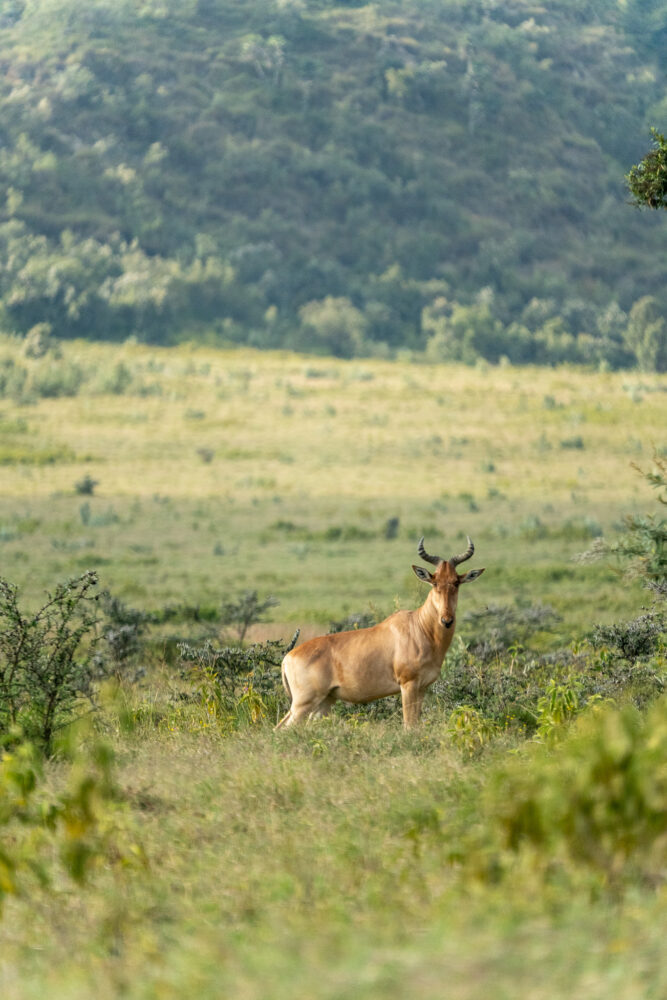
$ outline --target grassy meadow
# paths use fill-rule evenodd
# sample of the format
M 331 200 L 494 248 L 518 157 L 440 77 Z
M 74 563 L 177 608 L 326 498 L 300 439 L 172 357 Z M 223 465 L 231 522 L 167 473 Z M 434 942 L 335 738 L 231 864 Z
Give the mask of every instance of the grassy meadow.
M 659 1000 L 667 994 L 664 954 L 667 721 L 663 698 L 645 713 L 599 699 L 556 739 L 526 740 L 515 727 L 488 726 L 473 712 L 451 713 L 433 699 L 419 730 L 405 733 L 398 718 L 344 713 L 280 735 L 249 700 L 232 718 L 207 687 L 192 692 L 177 665 L 161 656 L 158 624 L 147 672 L 141 679 L 104 686 L 100 711 L 82 732 L 83 751 L 70 748 L 42 768 L 9 756 L 0 769 L 0 991 L 3 1000 L 204 998 L 350 1000 L 357 998 L 557 1000 Z M 280 600 L 254 638 L 312 634 L 348 613 L 416 605 L 424 595 L 410 569 L 422 533 L 428 550 L 450 556 L 471 534 L 486 575 L 460 597 L 460 633 L 470 641 L 473 626 L 464 615 L 491 606 L 551 605 L 560 617 L 554 629 L 528 638 L 535 651 L 562 647 L 585 636 L 596 623 L 632 619 L 648 601 L 646 591 L 608 562 L 575 561 L 601 533 L 613 539 L 626 513 L 651 510 L 655 498 L 631 463 L 650 469 L 653 452 L 664 448 L 665 381 L 657 376 L 564 370 L 435 366 L 206 349 L 66 344 L 61 358 L 24 359 L 8 340 L 0 346 L 6 393 L 0 401 L 0 548 L 3 576 L 19 584 L 26 604 L 35 607 L 57 581 L 95 566 L 103 586 L 128 604 L 151 612 L 187 604 L 212 618 L 221 601 L 248 588 Z M 2 847 L 16 858 L 17 891 L 3 892 Z M 72 879 L 72 845 L 85 845 L 85 880 Z M 18 822 L 8 820 L 1 805 L 9 787 L 18 788 Z M 178 622 L 196 638 L 202 622 Z
M 277 624 L 323 626 L 337 616 L 373 605 L 382 613 L 420 601 L 419 586 L 410 569 L 421 534 L 428 548 L 446 556 L 465 547 L 465 534 L 472 535 L 486 578 L 467 593 L 464 607 L 527 600 L 551 603 L 562 615 L 567 636 L 586 630 L 593 621 L 631 615 L 644 599 L 640 588 L 620 581 L 609 566 L 578 566 L 572 561 L 599 533 L 614 533 L 625 513 L 644 510 L 653 500 L 631 463 L 649 467 L 653 448 L 664 446 L 665 382 L 658 376 L 528 368 L 478 368 L 381 362 L 354 362 L 280 354 L 74 343 L 57 362 L 49 357 L 30 362 L 21 406 L 10 397 L 0 401 L 0 542 L 4 574 L 35 600 L 57 579 L 93 565 L 114 594 L 147 610 L 175 601 L 213 607 L 232 592 L 250 588 L 278 597 Z M 75 396 L 54 395 L 67 387 L 72 371 L 81 384 Z M 97 483 L 91 496 L 76 492 L 86 477 Z M 387 540 L 387 522 L 399 517 L 398 530 Z

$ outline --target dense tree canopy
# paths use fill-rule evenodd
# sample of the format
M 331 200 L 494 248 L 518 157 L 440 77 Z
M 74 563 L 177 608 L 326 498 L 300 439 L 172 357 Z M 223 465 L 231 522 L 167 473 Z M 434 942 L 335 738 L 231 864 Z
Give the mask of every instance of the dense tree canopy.
M 358 354 L 427 349 L 436 357 L 635 364 L 639 333 L 631 312 L 665 314 L 664 220 L 629 212 L 623 173 L 642 153 L 648 125 L 666 118 L 667 0 L 562 0 L 543 6 L 528 0 L 386 0 L 369 4 L 312 0 L 7 0 L 0 7 L 0 176 L 7 194 L 0 216 L 0 318 L 5 329 L 21 333 L 46 322 L 57 335 L 166 342 L 185 336 Z

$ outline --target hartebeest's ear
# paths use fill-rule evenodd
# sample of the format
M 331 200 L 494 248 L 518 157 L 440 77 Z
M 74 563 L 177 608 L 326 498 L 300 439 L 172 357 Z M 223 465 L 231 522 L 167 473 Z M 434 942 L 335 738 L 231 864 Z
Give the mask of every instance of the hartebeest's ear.
M 485 568 L 480 569 L 472 570 L 467 573 L 459 578 L 460 583 L 470 582 L 476 579 L 483 573 Z
M 429 571 L 422 567 L 417 565 L 412 565 L 412 568 L 418 578 L 424 582 L 430 585 L 434 585 L 434 577 Z

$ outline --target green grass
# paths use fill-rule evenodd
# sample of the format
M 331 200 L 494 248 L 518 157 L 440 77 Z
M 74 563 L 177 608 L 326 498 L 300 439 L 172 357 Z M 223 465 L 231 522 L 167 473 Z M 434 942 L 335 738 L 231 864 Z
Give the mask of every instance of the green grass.
M 462 610 L 517 599 L 551 602 L 565 618 L 568 633 L 584 632 L 592 621 L 631 616 L 644 600 L 640 587 L 620 581 L 608 565 L 579 566 L 572 561 L 600 530 L 613 534 L 625 512 L 647 509 L 651 501 L 631 462 L 650 465 L 652 447 L 664 447 L 664 379 L 561 370 L 412 365 L 408 363 L 321 361 L 293 355 L 75 343 L 65 346 L 65 360 L 86 373 L 77 396 L 41 399 L 18 408 L 11 400 L 0 401 L 0 422 L 11 429 L 6 448 L 0 515 L 4 572 L 35 602 L 56 579 L 98 564 L 104 584 L 125 600 L 151 610 L 177 600 L 211 605 L 247 587 L 275 595 L 281 602 L 273 618 L 284 635 L 296 624 L 319 628 L 346 612 L 375 606 L 383 613 L 422 599 L 410 569 L 421 533 L 428 547 L 446 555 L 464 546 L 467 532 L 477 544 L 476 562 L 488 568 L 483 581 L 466 593 Z M 125 395 L 100 393 L 114 367 L 122 363 L 133 376 Z M 93 496 L 79 496 L 74 486 L 87 475 L 99 483 Z M 387 541 L 384 528 L 391 517 L 401 518 L 396 538 Z M 28 536 L 15 526 L 26 520 L 35 527 Z M 3 352 L 17 355 L 16 345 L 7 341 Z
M 120 861 L 111 850 L 83 890 L 62 878 L 47 892 L 33 885 L 25 898 L 9 900 L 0 926 L 0 983 L 5 1000 L 51 996 L 59 998 L 239 997 L 244 998 L 441 998 L 468 1000 L 484 995 L 505 998 L 660 998 L 667 987 L 663 958 L 664 894 L 638 884 L 619 899 L 585 875 L 541 880 L 535 857 L 527 853 L 501 880 L 481 876 L 485 858 L 471 845 L 483 820 L 484 787 L 512 747 L 501 739 L 477 760 L 457 753 L 437 718 L 416 734 L 405 734 L 394 721 L 357 724 L 335 720 L 277 736 L 261 725 L 227 737 L 178 731 L 173 721 L 155 732 L 145 724 L 131 736 L 117 737 L 118 779 L 126 811 L 115 815 L 115 835 L 130 860 Z

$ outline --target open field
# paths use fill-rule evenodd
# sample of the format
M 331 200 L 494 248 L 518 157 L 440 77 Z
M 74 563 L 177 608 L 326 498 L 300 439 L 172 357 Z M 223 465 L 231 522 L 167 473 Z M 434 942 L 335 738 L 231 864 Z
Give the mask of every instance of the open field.
M 568 636 L 586 630 L 593 621 L 631 615 L 643 602 L 640 588 L 620 581 L 608 565 L 578 566 L 572 560 L 602 531 L 613 534 L 624 513 L 645 509 L 651 498 L 631 463 L 649 467 L 653 448 L 665 447 L 665 381 L 659 377 L 531 368 L 472 368 L 306 358 L 293 355 L 77 344 L 66 344 L 64 358 L 19 362 L 30 370 L 23 392 L 0 400 L 0 542 L 4 574 L 34 600 L 58 579 L 92 566 L 99 568 L 103 584 L 128 602 L 151 610 L 174 601 L 214 607 L 227 595 L 248 587 L 281 600 L 274 617 L 285 634 L 295 625 L 321 626 L 348 611 L 367 610 L 370 602 L 383 613 L 420 601 L 419 587 L 410 570 L 422 532 L 429 547 L 447 556 L 465 546 L 465 533 L 472 535 L 487 575 L 466 596 L 465 609 L 518 600 L 550 603 L 563 615 Z M 73 375 L 81 383 L 75 396 L 54 396 Z M 92 495 L 77 494 L 75 485 L 88 477 L 98 482 Z M 50 372 L 52 397 L 39 396 L 45 369 Z M 390 518 L 400 518 L 396 537 L 386 538 Z M 6 342 L 1 353 L 17 356 L 17 347 Z
M 574 644 L 562 662 L 510 647 L 481 665 L 460 645 L 430 696 L 419 730 L 404 733 L 397 714 L 340 713 L 295 731 L 272 732 L 281 705 L 241 685 L 226 702 L 212 676 L 179 669 L 155 624 L 145 652 L 147 672 L 98 686 L 99 713 L 80 722 L 81 748 L 66 737 L 60 756 L 41 767 L 15 749 L 0 760 L 0 997 L 4 1000 L 174 1000 L 182 998 L 258 1000 L 478 1000 L 662 1000 L 667 993 L 664 953 L 667 862 L 667 727 L 664 634 L 649 654 L 621 662 L 612 649 Z M 613 539 L 624 513 L 650 511 L 656 500 L 631 463 L 650 468 L 654 450 L 664 455 L 665 381 L 656 377 L 533 369 L 472 369 L 206 350 L 67 344 L 62 357 L 25 360 L 11 341 L 0 348 L 1 575 L 21 585 L 26 603 L 34 607 L 57 581 L 95 566 L 105 587 L 130 605 L 152 611 L 188 604 L 216 632 L 220 602 L 250 588 L 281 601 L 255 638 L 313 631 L 348 613 L 415 605 L 424 597 L 410 568 L 421 533 L 428 549 L 449 556 L 473 536 L 485 576 L 462 595 L 460 633 L 470 642 L 474 629 L 465 612 L 550 604 L 561 617 L 552 630 L 528 635 L 525 643 L 537 652 L 568 647 L 599 623 L 629 620 L 647 603 L 647 591 L 608 562 L 580 564 L 574 558 L 602 533 Z M 173 627 L 201 638 L 202 622 L 183 615 Z
M 638 809 L 632 821 L 637 841 L 620 885 L 610 885 L 605 872 L 573 864 L 556 836 L 543 855 L 529 847 L 515 857 L 509 847 L 494 847 L 506 787 L 501 764 L 512 744 L 500 744 L 475 761 L 455 748 L 443 724 L 407 735 L 391 722 L 368 722 L 358 727 L 334 719 L 279 737 L 262 726 L 223 738 L 143 731 L 116 740 L 123 805 L 104 817 L 112 841 L 83 889 L 58 875 L 48 892 L 28 882 L 25 899 L 9 899 L 0 922 L 0 990 L 4 1000 L 78 1000 L 203 998 L 350 1000 L 392 998 L 475 1000 L 483 995 L 505 1000 L 661 1000 L 667 990 L 664 954 L 665 891 L 652 886 L 644 871 L 643 813 Z M 665 793 L 664 761 L 648 785 Z M 523 787 L 530 785 L 531 754 L 522 753 Z M 665 747 L 664 711 L 659 752 Z M 601 815 L 607 802 L 601 793 L 597 808 Z

